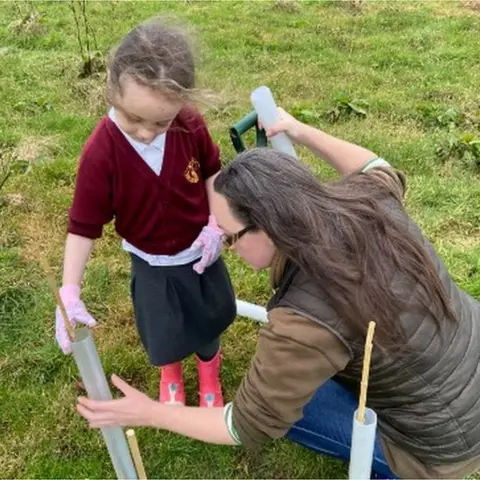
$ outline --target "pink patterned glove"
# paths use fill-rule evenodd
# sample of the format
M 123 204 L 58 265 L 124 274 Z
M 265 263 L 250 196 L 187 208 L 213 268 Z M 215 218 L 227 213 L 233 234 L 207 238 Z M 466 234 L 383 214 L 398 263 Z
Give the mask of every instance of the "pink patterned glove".
M 197 238 L 192 245 L 193 248 L 203 247 L 203 251 L 201 259 L 193 265 L 193 269 L 199 274 L 202 274 L 206 268 L 214 263 L 220 255 L 222 248 L 222 241 L 223 231 L 219 228 L 213 215 L 210 215 L 208 224 L 204 227 Z
M 93 318 L 86 310 L 84 303 L 80 299 L 80 287 L 77 285 L 69 284 L 61 287 L 59 292 L 69 319 L 72 325 L 83 324 L 92 327 L 96 325 L 96 322 Z M 64 322 L 62 314 L 59 307 L 57 306 L 55 314 L 56 322 L 56 338 L 58 343 L 64 354 L 68 354 L 72 352 L 71 344 Z

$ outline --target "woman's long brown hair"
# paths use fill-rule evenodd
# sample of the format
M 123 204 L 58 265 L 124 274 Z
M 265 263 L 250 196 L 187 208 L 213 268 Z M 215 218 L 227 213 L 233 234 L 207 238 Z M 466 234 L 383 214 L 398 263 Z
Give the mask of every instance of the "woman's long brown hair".
M 266 148 L 257 148 L 241 153 L 215 178 L 214 189 L 226 198 L 235 216 L 244 224 L 264 231 L 280 251 L 306 272 L 326 294 L 331 305 L 339 316 L 364 335 L 370 320 L 377 321 L 376 337 L 379 343 L 397 345 L 405 340 L 398 321 L 399 315 L 408 310 L 421 310 L 431 315 L 438 326 L 446 319 L 456 321 L 448 298 L 433 261 L 427 252 L 421 235 L 414 233 L 403 212 L 399 190 L 388 178 L 389 174 L 381 175 L 353 174 L 331 184 L 322 184 L 308 168 L 292 157 Z M 398 218 L 391 215 L 395 210 L 401 214 Z

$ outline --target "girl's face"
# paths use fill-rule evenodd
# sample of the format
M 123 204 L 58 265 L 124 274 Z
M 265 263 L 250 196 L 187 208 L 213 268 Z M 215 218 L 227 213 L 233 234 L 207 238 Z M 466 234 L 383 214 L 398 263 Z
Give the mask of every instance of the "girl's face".
M 159 135 L 166 132 L 184 104 L 180 102 L 174 102 L 163 94 L 149 87 L 137 83 L 132 79 L 127 77 L 121 80 L 122 86 L 122 92 L 117 92 L 112 102 L 115 108 L 115 119 L 121 129 L 135 140 L 145 144 L 149 144 Z
M 224 231 L 224 245 L 233 250 L 251 266 L 255 269 L 258 270 L 270 267 L 276 251 L 276 248 L 266 233 L 260 230 L 249 230 L 249 226 L 244 225 L 235 218 L 225 198 L 217 192 L 213 192 L 211 200 L 211 212 L 215 217 L 219 227 Z

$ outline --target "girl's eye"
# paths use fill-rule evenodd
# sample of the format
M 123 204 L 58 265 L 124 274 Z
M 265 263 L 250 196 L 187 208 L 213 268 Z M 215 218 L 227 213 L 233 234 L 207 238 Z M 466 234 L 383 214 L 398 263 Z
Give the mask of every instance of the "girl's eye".
M 166 127 L 168 124 L 164 122 L 157 122 L 156 125 L 158 127 Z
M 138 123 L 142 120 L 140 118 L 136 117 L 133 116 L 125 112 L 122 112 L 124 116 L 129 122 L 134 123 Z

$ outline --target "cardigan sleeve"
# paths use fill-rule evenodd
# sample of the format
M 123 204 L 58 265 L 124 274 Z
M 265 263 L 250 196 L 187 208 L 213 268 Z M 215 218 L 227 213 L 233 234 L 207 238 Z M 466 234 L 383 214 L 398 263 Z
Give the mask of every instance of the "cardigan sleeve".
M 111 154 L 106 147 L 105 135 L 101 135 L 101 126 L 94 132 L 87 142 L 82 152 L 77 175 L 73 200 L 69 213 L 68 232 L 77 235 L 93 239 L 99 238 L 102 234 L 103 226 L 111 221 L 114 216 L 112 197 L 112 183 L 113 179 Z

